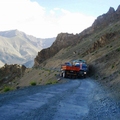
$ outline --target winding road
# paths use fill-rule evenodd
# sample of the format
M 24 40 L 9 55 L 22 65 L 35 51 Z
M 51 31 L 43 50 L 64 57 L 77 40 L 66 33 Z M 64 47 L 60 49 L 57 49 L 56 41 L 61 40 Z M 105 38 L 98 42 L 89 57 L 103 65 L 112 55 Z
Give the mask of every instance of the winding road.
M 106 90 L 91 78 L 86 78 L 88 79 L 82 79 L 68 80 L 68 82 L 59 84 L 42 86 L 33 86 L 2 94 L 0 94 L 0 120 L 120 120 L 120 102 L 113 99 L 109 93 L 110 92 Z

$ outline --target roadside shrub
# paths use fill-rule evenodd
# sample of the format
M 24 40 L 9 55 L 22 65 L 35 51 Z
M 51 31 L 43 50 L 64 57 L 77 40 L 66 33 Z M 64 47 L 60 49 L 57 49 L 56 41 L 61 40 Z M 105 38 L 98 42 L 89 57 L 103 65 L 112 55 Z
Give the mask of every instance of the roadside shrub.
M 11 90 L 11 88 L 6 86 L 3 91 L 6 92 Z
M 49 81 L 45 84 L 48 85 L 53 84 L 51 83 L 53 82 Z
M 112 68 L 113 70 L 114 66 L 113 64 L 111 68 Z
M 36 82 L 32 81 L 30 84 L 30 85 L 35 86 L 36 84 Z
M 55 84 L 59 82 L 55 80 L 53 81 L 48 81 L 46 84 L 46 85 Z
M 116 49 L 118 50 L 116 51 L 120 52 L 120 47 Z
M 103 77 L 103 80 L 107 78 L 105 77 Z
M 52 84 L 54 84 L 58 83 L 58 81 L 53 81 Z

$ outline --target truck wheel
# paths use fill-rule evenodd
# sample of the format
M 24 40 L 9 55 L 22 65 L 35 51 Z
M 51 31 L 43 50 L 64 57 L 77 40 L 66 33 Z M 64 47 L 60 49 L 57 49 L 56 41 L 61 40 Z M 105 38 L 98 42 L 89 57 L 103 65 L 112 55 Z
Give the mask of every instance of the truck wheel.
M 66 78 L 66 73 L 64 71 L 62 74 L 63 79 L 64 78 Z
M 86 75 L 84 75 L 84 78 L 86 78 Z
M 70 76 L 71 80 L 73 77 L 71 74 Z
M 77 77 L 77 75 L 75 75 L 74 78 L 75 80 Z

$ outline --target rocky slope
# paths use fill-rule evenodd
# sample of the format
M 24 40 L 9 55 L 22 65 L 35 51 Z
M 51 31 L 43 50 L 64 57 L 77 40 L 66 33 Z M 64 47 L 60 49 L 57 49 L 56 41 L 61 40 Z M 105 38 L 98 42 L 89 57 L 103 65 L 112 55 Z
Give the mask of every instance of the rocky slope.
M 56 38 L 46 39 L 42 39 L 31 36 L 17 30 L 9 30 L 11 31 L 6 31 L 0 32 L 0 59 L 1 63 L 0 66 L 4 66 L 2 65 L 6 63 L 9 64 L 24 64 L 31 67 L 33 66 L 33 61 L 35 57 L 35 56 L 38 52 L 39 51 L 44 48 L 48 47 L 52 44 L 55 39 Z M 46 42 L 49 41 L 49 43 Z
M 40 66 L 38 65 L 47 59 L 50 59 L 48 58 L 52 57 L 57 53 L 63 48 L 65 48 L 72 45 L 75 45 L 76 42 L 74 41 L 76 41 L 78 36 L 75 36 L 72 34 L 65 33 L 62 33 L 58 34 L 58 35 L 55 42 L 51 45 L 51 47 L 44 49 L 39 52 L 38 53 L 38 54 L 34 61 L 35 62 L 34 67 Z
M 52 46 L 46 49 L 44 49 L 38 53 L 38 54 L 34 60 L 34 65 L 35 67 L 40 65 L 42 62 L 51 57 L 52 57 L 58 52 L 62 49 L 67 47 L 70 46 L 76 45 L 85 38 L 90 36 L 92 34 L 105 28 L 106 27 L 111 25 L 111 24 L 116 22 L 120 20 L 120 5 L 119 5 L 117 10 L 115 12 L 114 8 L 110 7 L 109 11 L 107 13 L 100 16 L 95 20 L 91 27 L 90 27 L 86 29 L 82 32 L 79 34 L 74 35 L 72 34 L 64 33 L 58 34 L 58 35 L 55 42 L 52 45 Z

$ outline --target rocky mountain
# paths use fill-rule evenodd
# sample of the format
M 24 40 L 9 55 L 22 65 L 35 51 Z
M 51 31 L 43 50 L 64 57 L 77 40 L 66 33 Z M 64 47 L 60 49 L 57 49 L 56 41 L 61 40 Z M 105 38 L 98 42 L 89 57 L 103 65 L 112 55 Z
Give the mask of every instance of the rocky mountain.
M 38 52 L 38 54 L 34 60 L 34 65 L 35 67 L 38 66 L 44 61 L 49 58 L 53 57 L 56 53 L 62 49 L 67 47 L 70 46 L 76 45 L 85 38 L 89 36 L 98 30 L 98 31 L 101 30 L 107 26 L 110 26 L 111 24 L 116 22 L 120 20 L 120 4 L 115 12 L 115 9 L 111 7 L 110 7 L 109 11 L 107 13 L 100 16 L 95 20 L 91 27 L 90 27 L 86 29 L 82 32 L 80 34 L 72 35 L 74 34 L 62 33 L 58 34 L 58 35 L 55 42 L 51 45 L 51 47 L 41 50 L 43 51 Z
M 4 31 L 0 32 L 0 66 L 4 66 L 2 65 L 6 63 L 9 64 L 23 64 L 27 66 L 27 67 L 31 67 L 33 66 L 33 62 L 35 57 L 38 52 L 39 51 L 43 49 L 44 48 L 48 47 L 52 44 L 55 39 L 56 38 L 52 38 L 44 39 L 33 37 L 35 36 L 28 35 L 20 31 L 16 30 L 12 30 L 8 31 Z

